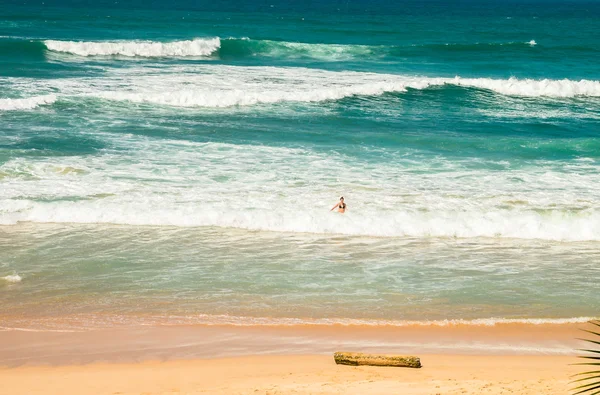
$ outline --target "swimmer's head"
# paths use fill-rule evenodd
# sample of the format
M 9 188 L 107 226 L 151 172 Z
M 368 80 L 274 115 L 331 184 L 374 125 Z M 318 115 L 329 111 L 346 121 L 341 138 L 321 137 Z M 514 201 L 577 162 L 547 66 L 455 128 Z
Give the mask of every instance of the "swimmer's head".
M 344 199 L 343 195 L 342 197 L 341 195 L 340 200 L 343 201 Z

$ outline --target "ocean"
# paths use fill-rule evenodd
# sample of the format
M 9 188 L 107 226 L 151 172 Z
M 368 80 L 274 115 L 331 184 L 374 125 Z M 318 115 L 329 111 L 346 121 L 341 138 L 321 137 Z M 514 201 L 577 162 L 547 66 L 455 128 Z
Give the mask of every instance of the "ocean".
M 3 1 L 0 19 L 0 328 L 37 330 L 90 329 L 130 325 L 424 325 L 583 322 L 600 314 L 600 37 L 597 33 L 600 3 L 586 0 L 460 1 L 229 1 L 223 2 Z M 345 215 L 329 211 L 343 194 L 348 207 Z

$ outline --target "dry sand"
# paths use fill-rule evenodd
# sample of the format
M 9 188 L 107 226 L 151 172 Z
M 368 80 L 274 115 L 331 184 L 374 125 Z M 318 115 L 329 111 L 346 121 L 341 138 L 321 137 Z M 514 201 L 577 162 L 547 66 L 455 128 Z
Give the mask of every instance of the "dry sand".
M 578 361 L 573 356 L 489 356 L 421 355 L 423 369 L 372 367 L 356 367 L 335 365 L 332 356 L 311 355 L 307 356 L 284 356 L 258 356 L 181 361 L 151 362 L 124 364 L 95 364 L 63 366 L 23 366 L 15 368 L 0 368 L 0 395 L 37 394 L 43 395 L 124 394 L 416 394 L 514 394 L 527 395 L 568 394 L 570 376 L 580 370 L 571 364 Z

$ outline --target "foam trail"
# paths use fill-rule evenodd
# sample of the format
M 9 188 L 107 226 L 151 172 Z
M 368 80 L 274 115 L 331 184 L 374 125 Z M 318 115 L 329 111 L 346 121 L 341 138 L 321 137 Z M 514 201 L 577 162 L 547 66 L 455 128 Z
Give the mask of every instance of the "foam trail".
M 260 56 L 287 59 L 297 59 L 301 58 L 325 61 L 339 61 L 355 59 L 359 59 L 363 60 L 369 57 L 373 57 L 377 58 L 388 54 L 395 47 L 341 44 L 308 43 L 265 40 L 255 40 L 247 38 L 239 39 L 231 38 L 222 40 L 222 46 L 219 52 L 220 56 L 231 57 Z
M 536 42 L 535 40 L 531 40 L 528 42 L 526 43 L 530 45 L 530 46 L 534 46 L 538 44 Z
M 417 320 L 389 320 L 346 318 L 322 318 L 266 317 L 240 316 L 221 314 L 205 314 L 171 315 L 167 317 L 158 315 L 147 315 L 143 317 L 129 316 L 104 316 L 102 320 L 93 315 L 79 314 L 69 317 L 69 329 L 63 328 L 57 330 L 56 325 L 65 325 L 65 320 L 56 321 L 51 319 L 28 320 L 27 324 L 34 326 L 36 328 L 18 326 L 0 327 L 3 331 L 60 332 L 80 331 L 84 329 L 110 327 L 117 325 L 141 325 L 174 326 L 186 325 L 254 327 L 259 326 L 278 326 L 282 327 L 297 326 L 326 326 L 401 327 L 492 327 L 513 325 L 536 326 L 557 326 L 587 323 L 598 318 L 590 317 L 548 318 L 488 318 L 466 319 Z M 26 323 L 20 322 L 16 325 L 22 325 Z
M 386 93 L 401 93 L 411 89 L 419 90 L 448 85 L 487 90 L 510 96 L 566 98 L 581 96 L 600 97 L 600 81 L 586 80 L 554 80 L 470 78 L 457 77 L 453 78 L 409 76 L 360 72 L 339 72 L 302 68 L 268 67 L 246 67 L 203 65 L 178 68 L 152 75 L 139 68 L 117 72 L 116 79 L 119 83 L 119 89 L 114 89 L 116 84 L 110 83 L 101 92 L 89 92 L 90 95 L 106 99 L 183 107 L 209 107 L 216 108 L 287 102 L 315 102 L 332 101 L 354 96 L 380 96 Z
M 220 48 L 221 44 L 219 37 L 209 39 L 198 39 L 181 41 L 167 42 L 136 41 L 110 42 L 85 42 L 65 41 L 47 40 L 43 42 L 49 50 L 53 51 L 73 54 L 81 56 L 105 56 L 118 55 L 130 57 L 179 57 L 202 56 L 209 56 L 215 52 Z
M 22 281 L 22 277 L 17 274 L 13 274 L 15 275 L 10 275 L 0 278 L 3 280 L 10 283 L 18 283 Z
M 57 99 L 57 95 L 49 94 L 51 95 L 36 96 L 28 98 L 10 99 L 0 99 L 0 111 L 23 110 L 33 109 L 39 106 L 53 104 Z
M 318 102 L 339 100 L 343 98 L 360 95 L 367 96 L 379 96 L 387 92 L 405 92 L 407 87 L 424 88 L 428 82 L 414 84 L 394 83 L 383 83 L 330 88 L 316 88 L 312 90 L 299 91 L 287 90 L 267 90 L 254 92 L 240 89 L 219 91 L 205 90 L 193 90 L 189 89 L 158 93 L 107 92 L 98 94 L 101 98 L 119 101 L 123 100 L 138 103 L 149 103 L 181 107 L 201 107 L 218 108 L 238 106 L 247 106 L 259 104 L 270 104 L 284 102 Z
M 334 101 L 355 96 L 379 96 L 389 93 L 401 93 L 411 89 L 419 90 L 449 85 L 490 91 L 507 96 L 563 98 L 582 97 L 600 97 L 600 81 L 588 80 L 555 80 L 468 78 L 423 77 L 348 71 L 338 72 L 304 68 L 268 67 L 247 67 L 216 65 L 194 65 L 182 67 L 154 68 L 136 67 L 112 70 L 103 78 L 95 79 L 93 84 L 86 78 L 52 80 L 37 84 L 38 89 L 56 91 L 57 95 L 36 96 L 26 99 L 0 99 L 0 110 L 27 109 L 54 102 L 57 97 L 78 100 L 83 97 L 180 107 L 220 108 L 291 102 L 315 102 Z M 32 84 L 29 80 L 10 79 L 10 85 L 14 88 L 25 89 Z
M 304 318 L 295 318 L 251 317 L 222 315 L 199 314 L 179 317 L 169 316 L 169 325 L 192 325 L 196 324 L 209 325 L 254 326 L 294 326 L 298 325 L 325 326 L 337 325 L 346 326 L 371 326 L 376 327 L 381 326 L 404 327 L 443 327 L 462 326 L 493 327 L 501 325 L 530 325 L 534 326 L 579 324 L 588 322 L 597 318 L 589 317 L 551 318 L 495 318 L 461 319 L 429 320 L 416 321 L 410 320 L 378 320 L 343 318 L 318 318 L 314 319 Z M 148 323 L 155 324 L 165 323 L 162 317 Z
M 303 89 L 285 87 L 255 91 L 247 89 L 210 89 L 203 87 L 192 89 L 170 90 L 166 87 L 160 92 L 103 92 L 93 95 L 104 99 L 145 103 L 182 107 L 200 107 L 217 108 L 288 102 L 314 102 L 333 101 L 354 96 L 380 96 L 386 93 L 404 92 L 408 89 L 425 89 L 435 86 L 451 85 L 488 90 L 508 96 L 568 98 L 580 96 L 600 97 L 600 81 L 542 80 L 519 80 L 512 78 L 507 80 L 454 78 L 455 79 L 433 78 L 413 78 L 399 79 L 382 77 L 383 81 L 375 81 L 371 83 L 358 83 L 328 87 L 307 86 Z

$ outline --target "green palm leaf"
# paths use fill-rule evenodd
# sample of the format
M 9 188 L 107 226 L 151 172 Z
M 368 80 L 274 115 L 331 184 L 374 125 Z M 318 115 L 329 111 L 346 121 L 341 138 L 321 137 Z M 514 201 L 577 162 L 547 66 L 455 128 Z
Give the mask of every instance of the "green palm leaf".
M 579 384 L 577 387 L 573 388 L 573 395 L 583 394 L 590 395 L 596 395 L 600 394 L 600 370 L 592 370 L 574 375 L 579 378 L 571 382 Z M 596 355 L 600 353 L 600 349 L 596 348 L 588 348 L 579 350 L 589 354 L 580 356 L 578 358 L 595 361 L 600 360 L 600 356 Z M 600 332 L 588 330 L 582 330 L 587 333 L 593 335 L 593 339 L 580 339 L 595 346 L 600 346 Z M 590 362 L 580 363 L 576 365 L 588 365 L 599 366 L 600 362 Z M 588 322 L 595 326 L 600 327 L 600 321 L 596 320 Z

